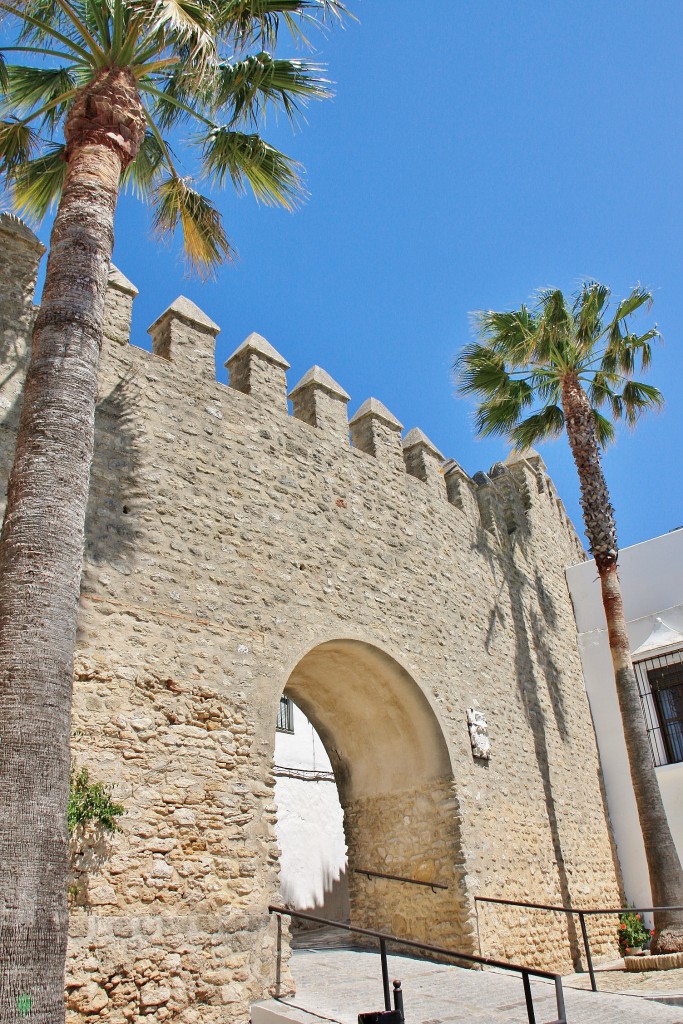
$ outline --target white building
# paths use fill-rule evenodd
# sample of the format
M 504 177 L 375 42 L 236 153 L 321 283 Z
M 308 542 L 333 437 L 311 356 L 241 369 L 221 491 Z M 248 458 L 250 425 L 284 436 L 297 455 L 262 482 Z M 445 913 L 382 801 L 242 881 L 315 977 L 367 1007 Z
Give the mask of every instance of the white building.
M 632 654 L 656 772 L 674 840 L 683 861 L 683 528 L 620 551 L 619 571 Z M 639 906 L 651 905 L 651 897 L 645 855 L 638 819 L 616 691 L 598 576 L 594 560 L 568 568 L 567 578 L 576 617 L 580 655 L 602 763 L 608 807 L 622 870 L 627 900 Z
M 283 901 L 294 909 L 308 911 L 333 920 L 349 921 L 349 905 L 346 872 L 347 861 L 343 825 L 343 814 L 330 762 L 319 736 L 304 714 L 289 698 L 282 697 L 279 710 L 275 746 L 275 795 L 277 807 L 277 830 L 281 851 L 281 893 Z

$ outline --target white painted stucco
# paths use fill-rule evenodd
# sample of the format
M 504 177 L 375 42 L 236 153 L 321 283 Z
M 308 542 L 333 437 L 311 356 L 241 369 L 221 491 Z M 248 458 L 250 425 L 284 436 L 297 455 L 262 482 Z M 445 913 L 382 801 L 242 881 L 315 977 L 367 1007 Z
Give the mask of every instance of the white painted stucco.
M 310 722 L 299 708 L 294 704 L 294 733 L 276 732 L 275 753 L 275 795 L 277 807 L 277 832 L 281 850 L 281 893 L 283 900 L 295 909 L 311 911 L 336 920 L 348 920 L 348 891 L 346 879 L 346 848 L 343 825 L 343 814 L 329 759 L 319 736 Z
M 650 904 L 651 897 L 644 850 L 636 808 L 614 680 L 598 577 L 594 560 L 568 568 L 567 578 L 576 616 L 579 650 L 602 763 L 608 807 L 622 869 L 627 900 L 641 906 Z M 619 554 L 619 572 L 632 654 L 660 638 L 666 643 L 648 653 L 658 654 L 683 645 L 675 640 L 683 631 L 683 528 L 623 550 Z M 674 840 L 683 860 L 683 763 L 657 767 L 656 772 Z

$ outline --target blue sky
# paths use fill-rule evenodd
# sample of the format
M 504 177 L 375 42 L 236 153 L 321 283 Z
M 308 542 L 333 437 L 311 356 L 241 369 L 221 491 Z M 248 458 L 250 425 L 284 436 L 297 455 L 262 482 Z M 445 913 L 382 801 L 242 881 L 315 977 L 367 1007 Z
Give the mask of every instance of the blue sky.
M 683 434 L 682 353 L 683 7 L 679 0 L 657 0 L 648 6 L 634 0 L 468 0 L 416 5 L 414 0 L 349 0 L 360 21 L 315 42 L 335 84 L 335 99 L 311 107 L 300 132 L 270 122 L 264 135 L 306 165 L 310 201 L 296 214 L 264 208 L 227 190 L 217 201 L 241 260 L 207 285 L 185 277 L 177 248 L 160 248 L 151 238 L 147 211 L 132 199 L 122 199 L 117 216 L 115 263 L 140 289 L 134 320 L 134 341 L 146 345 L 146 328 L 178 294 L 186 294 L 223 327 L 217 343 L 219 367 L 252 329 L 262 334 L 291 362 L 290 388 L 313 363 L 324 367 L 351 395 L 350 414 L 371 394 L 383 401 L 408 429 L 419 425 L 446 456 L 456 458 L 471 475 L 506 456 L 503 442 L 474 440 L 471 404 L 455 397 L 449 369 L 460 346 L 470 338 L 468 312 L 480 308 L 513 308 L 543 285 L 572 290 L 584 276 L 609 283 L 618 298 L 639 281 L 655 292 L 652 314 L 664 336 L 648 380 L 665 391 L 666 411 L 643 421 L 632 435 L 624 430 L 604 461 L 623 547 L 683 525 L 680 445 Z M 582 533 L 577 482 L 565 440 L 544 446 L 541 452 L 572 518 Z

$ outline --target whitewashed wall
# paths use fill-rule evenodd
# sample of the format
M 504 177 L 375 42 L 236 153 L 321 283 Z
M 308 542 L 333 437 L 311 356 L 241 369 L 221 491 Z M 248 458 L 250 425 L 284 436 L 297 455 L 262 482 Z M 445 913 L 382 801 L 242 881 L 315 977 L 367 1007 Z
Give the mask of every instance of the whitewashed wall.
M 631 781 L 626 748 L 618 704 L 597 571 L 593 560 L 568 568 L 567 578 L 576 616 L 579 646 L 587 691 L 595 726 L 605 781 L 607 800 L 622 869 L 627 900 L 638 905 L 649 905 L 651 897 L 645 856 Z M 683 646 L 683 528 L 622 550 L 619 557 L 619 569 L 632 654 L 653 642 L 659 643 L 650 652 L 655 655 L 669 648 Z M 656 771 L 674 840 L 683 860 L 683 763 L 658 767 Z
M 343 815 L 329 759 L 319 736 L 302 711 L 294 704 L 294 733 L 276 732 L 275 752 L 277 831 L 281 852 L 281 892 L 283 900 L 294 908 L 314 912 L 335 920 L 349 920 L 348 889 L 346 875 L 346 847 L 343 828 Z

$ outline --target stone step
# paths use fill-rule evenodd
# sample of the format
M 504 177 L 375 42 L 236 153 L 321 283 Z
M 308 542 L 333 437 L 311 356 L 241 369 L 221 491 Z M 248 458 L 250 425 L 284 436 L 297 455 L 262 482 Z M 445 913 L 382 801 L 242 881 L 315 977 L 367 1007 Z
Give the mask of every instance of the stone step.
M 251 1024 L 335 1024 L 334 1018 L 322 1017 L 304 1010 L 276 1000 L 267 1000 L 252 1004 L 251 1009 Z

